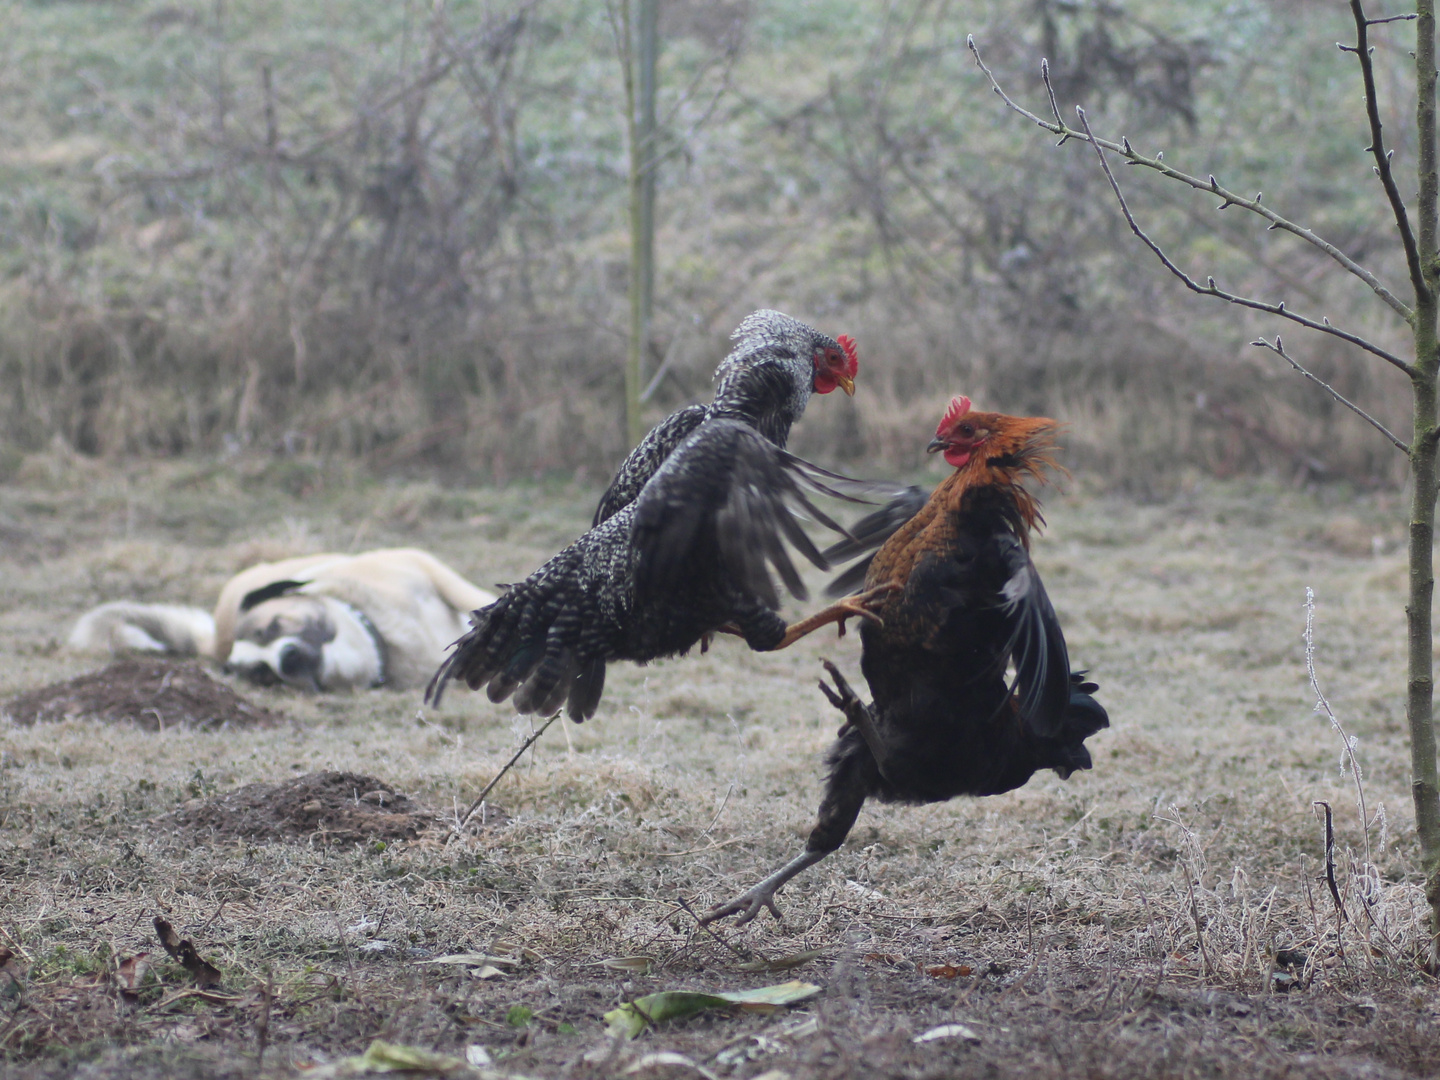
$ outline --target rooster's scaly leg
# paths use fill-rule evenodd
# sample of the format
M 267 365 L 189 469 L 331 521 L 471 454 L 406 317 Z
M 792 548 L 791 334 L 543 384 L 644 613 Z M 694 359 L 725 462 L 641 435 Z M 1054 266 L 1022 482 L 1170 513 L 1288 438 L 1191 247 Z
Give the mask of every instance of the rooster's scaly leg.
M 882 781 L 871 751 L 859 735 L 857 726 L 853 722 L 832 748 L 827 759 L 831 769 L 816 823 L 810 834 L 805 851 L 780 867 L 754 886 L 729 901 L 714 908 L 701 918 L 701 923 L 706 924 L 729 915 L 738 915 L 737 925 L 751 921 L 765 908 L 779 921 L 781 917 L 773 896 L 780 887 L 839 848 L 853 826 L 863 803 Z M 862 711 L 866 708 L 850 690 L 849 695 Z M 842 679 L 838 679 L 843 692 L 849 690 Z
M 848 721 L 862 736 L 882 776 L 886 775 L 884 765 L 887 755 L 885 745 L 874 722 L 871 711 L 859 697 L 835 665 L 827 659 L 822 659 L 822 663 L 835 682 L 834 691 L 822 681 L 818 685 L 831 704 L 844 713 Z
M 711 922 L 733 914 L 740 915 L 735 925 L 742 925 L 751 921 L 764 909 L 768 909 L 778 922 L 782 918 L 774 900 L 774 893 L 788 881 L 827 856 L 830 852 L 806 850 L 755 885 L 728 902 L 715 907 L 699 919 L 701 925 L 707 925 Z
M 845 620 L 851 617 L 859 617 L 883 626 L 883 620 L 869 607 L 903 586 L 895 583 L 886 583 L 860 594 L 843 598 L 822 611 L 808 618 L 787 626 L 784 636 L 772 651 L 783 649 L 825 625 L 838 622 L 841 636 L 845 631 Z

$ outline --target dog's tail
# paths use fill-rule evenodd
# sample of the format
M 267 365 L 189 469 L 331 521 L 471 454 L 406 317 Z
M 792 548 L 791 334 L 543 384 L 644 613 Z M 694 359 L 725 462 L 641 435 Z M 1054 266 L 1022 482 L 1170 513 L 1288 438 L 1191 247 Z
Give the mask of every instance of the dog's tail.
M 70 647 L 84 651 L 117 653 L 129 651 L 153 652 L 183 656 L 215 657 L 215 623 L 211 614 L 201 609 L 185 606 L 118 601 L 102 605 L 82 615 L 73 628 L 68 640 Z

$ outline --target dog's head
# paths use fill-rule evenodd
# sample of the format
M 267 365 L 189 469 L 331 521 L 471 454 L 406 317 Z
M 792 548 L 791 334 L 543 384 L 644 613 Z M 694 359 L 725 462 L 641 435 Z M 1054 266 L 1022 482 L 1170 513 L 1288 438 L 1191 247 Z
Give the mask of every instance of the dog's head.
M 384 661 L 380 643 L 364 616 L 353 607 L 331 597 L 300 592 L 304 582 L 279 581 L 248 593 L 241 602 L 234 642 L 226 666 L 263 684 L 283 683 L 312 692 L 341 690 L 374 685 L 384 678 Z

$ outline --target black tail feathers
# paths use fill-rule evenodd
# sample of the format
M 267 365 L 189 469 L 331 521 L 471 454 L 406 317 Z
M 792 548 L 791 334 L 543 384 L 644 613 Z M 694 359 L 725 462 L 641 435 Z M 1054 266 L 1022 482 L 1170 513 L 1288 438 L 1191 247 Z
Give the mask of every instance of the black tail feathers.
M 1086 680 L 1086 671 L 1070 673 L 1071 694 L 1063 719 L 1061 731 L 1056 739 L 1051 759 L 1045 762 L 1046 766 L 1054 768 L 1061 779 L 1068 779 L 1073 772 L 1092 769 L 1093 759 L 1083 740 L 1099 731 L 1110 726 L 1108 712 L 1092 695 L 1098 688 L 1098 684 Z

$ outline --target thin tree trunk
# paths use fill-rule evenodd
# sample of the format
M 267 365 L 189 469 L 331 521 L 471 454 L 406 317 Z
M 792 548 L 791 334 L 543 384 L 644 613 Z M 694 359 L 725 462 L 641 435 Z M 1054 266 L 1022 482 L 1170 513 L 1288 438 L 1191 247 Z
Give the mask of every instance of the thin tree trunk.
M 629 220 L 631 248 L 629 283 L 630 329 L 625 371 L 626 428 L 629 445 L 637 445 L 644 433 L 641 418 L 643 379 L 643 357 L 648 341 L 653 292 L 653 245 L 655 78 L 656 25 L 658 6 L 655 0 L 638 0 L 638 27 L 633 26 L 631 0 L 621 2 L 620 48 L 626 100 L 626 121 L 629 149 Z
M 638 18 L 639 112 L 638 129 L 641 165 L 640 219 L 642 254 L 640 273 L 641 307 L 639 333 L 641 347 L 642 377 L 644 362 L 650 352 L 655 272 L 655 203 L 658 166 L 656 132 L 657 61 L 659 48 L 658 31 L 658 0 L 639 0 Z
M 1436 79 L 1434 0 L 1420 0 L 1417 30 L 1417 131 L 1419 147 L 1418 247 L 1426 288 L 1418 288 L 1413 316 L 1415 355 L 1413 436 L 1411 441 L 1412 499 L 1409 531 L 1409 558 L 1407 710 L 1412 758 L 1412 790 L 1428 900 L 1431 908 L 1431 940 L 1428 961 L 1431 972 L 1440 971 L 1440 782 L 1437 778 L 1436 743 L 1433 722 L 1434 679 L 1432 608 L 1434 585 L 1433 552 L 1437 481 L 1437 371 L 1440 367 L 1440 342 L 1437 338 L 1437 269 L 1436 204 L 1437 200 L 1435 87 Z

